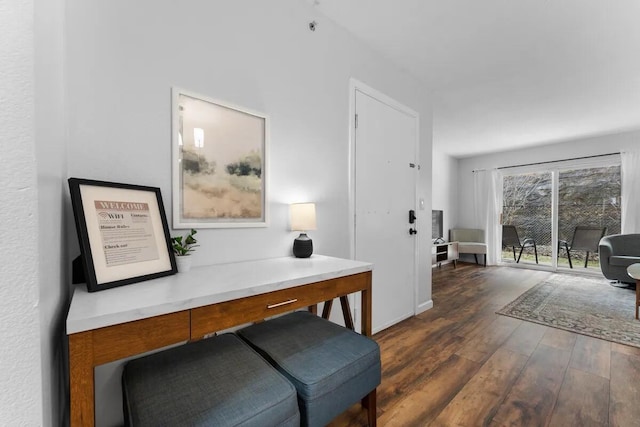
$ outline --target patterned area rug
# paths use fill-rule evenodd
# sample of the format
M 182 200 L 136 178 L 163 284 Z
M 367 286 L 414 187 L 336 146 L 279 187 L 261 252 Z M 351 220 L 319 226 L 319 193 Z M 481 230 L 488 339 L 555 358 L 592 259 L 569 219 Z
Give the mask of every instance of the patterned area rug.
M 554 274 L 548 279 L 530 289 L 496 313 L 500 314 L 613 342 L 640 347 L 640 321 L 635 320 L 635 292 L 634 288 L 613 287 L 606 280 L 602 279 L 558 274 Z

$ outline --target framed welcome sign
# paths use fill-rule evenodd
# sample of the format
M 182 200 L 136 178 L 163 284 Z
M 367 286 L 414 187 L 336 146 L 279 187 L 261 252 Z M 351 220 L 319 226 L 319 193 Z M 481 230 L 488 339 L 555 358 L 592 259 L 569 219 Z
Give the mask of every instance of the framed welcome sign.
M 173 274 L 177 272 L 174 255 L 172 251 L 167 221 L 159 188 L 75 178 L 69 178 L 69 183 L 72 205 L 81 253 L 84 274 L 89 292 L 97 291 Z

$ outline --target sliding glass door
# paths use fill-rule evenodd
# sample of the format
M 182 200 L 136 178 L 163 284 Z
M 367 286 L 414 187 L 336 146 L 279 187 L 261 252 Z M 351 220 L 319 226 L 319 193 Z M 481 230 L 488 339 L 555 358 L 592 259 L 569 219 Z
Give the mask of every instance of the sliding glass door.
M 539 264 L 551 266 L 552 254 L 552 172 L 532 172 L 503 176 L 503 210 L 502 215 L 503 235 L 502 262 L 508 262 L 526 264 Z
M 621 187 L 620 166 L 614 166 L 596 168 L 576 168 L 560 170 L 558 176 L 558 214 L 557 218 L 559 246 L 558 263 L 559 267 L 580 269 L 581 268 L 600 270 L 598 255 L 598 243 L 601 237 L 606 234 L 620 234 L 621 220 L 620 201 Z
M 502 262 L 514 264 L 535 264 L 552 269 L 569 269 L 575 271 L 600 271 L 598 255 L 598 243 L 602 235 L 620 234 L 620 203 L 621 185 L 619 161 L 614 160 L 607 164 L 596 166 L 568 162 L 543 170 L 513 170 L 503 172 L 503 210 L 502 214 L 503 236 Z

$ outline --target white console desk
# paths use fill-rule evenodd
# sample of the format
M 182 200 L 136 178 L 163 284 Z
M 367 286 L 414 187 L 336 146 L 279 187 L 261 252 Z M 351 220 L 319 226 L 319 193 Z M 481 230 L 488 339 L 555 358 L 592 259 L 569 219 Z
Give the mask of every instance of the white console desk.
M 180 342 L 200 339 L 211 333 L 304 307 L 315 313 L 317 303 L 326 301 L 323 317 L 328 317 L 333 299 L 340 296 L 346 325 L 352 327 L 346 295 L 361 291 L 361 316 L 362 334 L 371 336 L 371 287 L 372 263 L 314 255 L 306 260 L 289 257 L 197 267 L 188 272 L 88 294 L 84 285 L 76 287 L 70 306 L 66 325 L 69 338 L 70 392 L 70 426 L 93 426 L 95 421 L 94 392 L 94 370 L 96 366 Z

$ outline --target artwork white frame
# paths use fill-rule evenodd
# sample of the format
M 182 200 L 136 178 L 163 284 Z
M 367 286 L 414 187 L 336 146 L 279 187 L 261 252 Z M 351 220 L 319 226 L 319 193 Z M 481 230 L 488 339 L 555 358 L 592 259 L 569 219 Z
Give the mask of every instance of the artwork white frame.
M 243 228 L 268 226 L 268 167 L 269 119 L 267 115 L 179 88 L 173 87 L 172 92 L 172 206 L 173 229 L 202 228 Z

